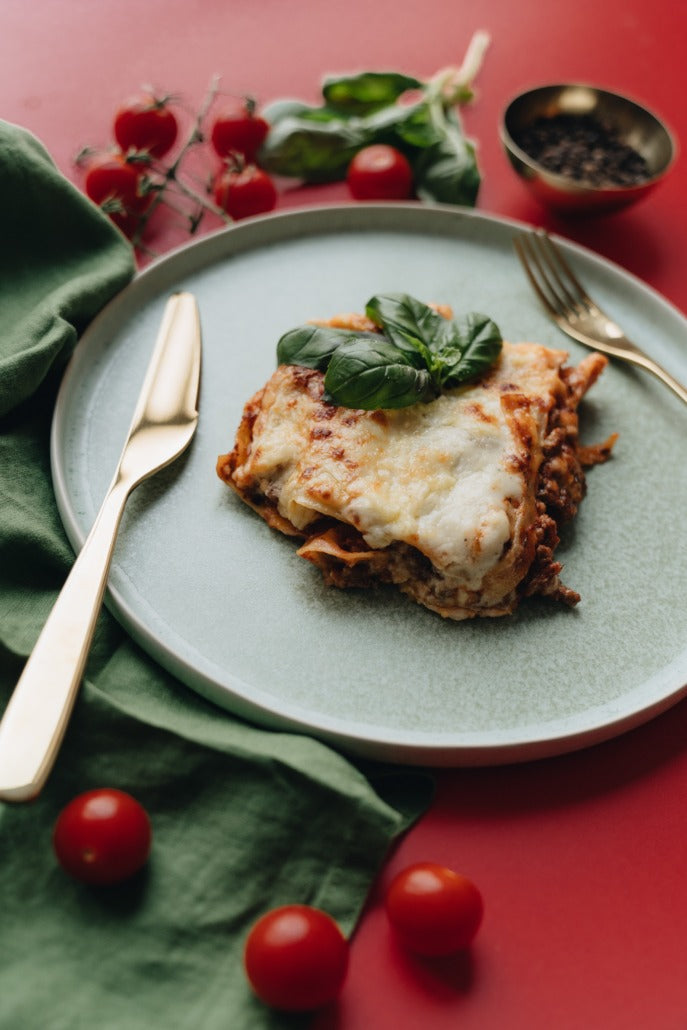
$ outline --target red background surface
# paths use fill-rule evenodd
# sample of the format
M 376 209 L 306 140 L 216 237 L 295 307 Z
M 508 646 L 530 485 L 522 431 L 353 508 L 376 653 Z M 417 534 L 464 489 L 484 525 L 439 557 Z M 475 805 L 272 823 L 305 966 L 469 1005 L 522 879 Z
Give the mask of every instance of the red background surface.
M 685 971 L 686 881 L 687 703 L 683 702 L 647 725 L 613 741 L 573 755 L 514 767 L 439 772 L 436 801 L 427 816 L 408 834 L 382 872 L 353 943 L 351 971 L 339 1006 L 313 1020 L 317 1030 L 414 1030 L 417 1026 L 474 1030 L 576 1030 L 580 1028 L 682 1030 L 687 1026 L 687 977 Z M 229 93 L 253 92 L 264 102 L 286 95 L 314 101 L 322 74 L 367 68 L 395 68 L 421 77 L 461 59 L 473 30 L 489 30 L 493 42 L 478 81 L 479 97 L 463 116 L 467 132 L 477 140 L 484 178 L 478 208 L 546 226 L 592 248 L 645 280 L 687 312 L 685 162 L 679 159 L 669 178 L 643 204 L 618 214 L 577 221 L 558 221 L 538 207 L 512 175 L 498 141 L 499 114 L 515 91 L 544 82 L 574 79 L 629 93 L 659 111 L 681 141 L 687 139 L 687 106 L 684 101 L 687 7 L 672 0 L 548 0 L 483 0 L 479 3 L 351 0 L 343 6 L 315 0 L 60 0 L 2 0 L 0 7 L 0 116 L 29 128 L 43 140 L 63 172 L 80 182 L 71 158 L 83 144 L 107 144 L 111 115 L 120 101 L 144 82 L 183 95 L 191 109 L 199 105 L 214 73 Z M 470 875 L 483 890 L 487 915 L 470 957 L 427 963 L 404 956 L 391 939 L 379 901 L 384 887 L 396 870 L 419 858 L 444 862 Z M 285 193 L 280 207 L 348 200 L 345 187 L 339 185 Z M 154 244 L 162 252 L 182 240 L 178 231 L 163 229 Z M 682 513 L 676 513 L 676 546 L 683 546 Z M 684 461 L 665 475 L 685 474 Z

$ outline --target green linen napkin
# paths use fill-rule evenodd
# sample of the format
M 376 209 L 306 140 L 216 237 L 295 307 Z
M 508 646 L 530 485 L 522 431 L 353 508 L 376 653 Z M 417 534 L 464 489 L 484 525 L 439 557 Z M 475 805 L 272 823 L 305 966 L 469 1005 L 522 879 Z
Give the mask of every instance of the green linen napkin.
M 431 783 L 423 775 L 389 767 L 357 764 L 307 736 L 262 730 L 233 718 L 202 700 L 151 661 L 103 610 L 72 721 L 54 771 L 39 800 L 23 805 L 0 805 L 0 1027 L 4 1030 L 141 1030 L 182 1028 L 248 1030 L 307 1025 L 308 1018 L 272 1013 L 252 996 L 243 976 L 241 954 L 247 927 L 265 910 L 285 902 L 321 905 L 351 932 L 374 877 L 394 840 L 428 804 Z M 41 144 L 23 129 L 0 122 L 0 657 L 0 711 L 4 706 L 74 559 L 57 514 L 50 478 L 49 433 L 56 388 L 67 359 L 87 322 L 134 274 L 133 254 L 123 235 L 59 173 Z M 51 829 L 62 806 L 77 793 L 98 786 L 115 786 L 135 794 L 151 815 L 155 842 L 146 870 L 124 886 L 90 889 L 66 877 L 51 852 Z

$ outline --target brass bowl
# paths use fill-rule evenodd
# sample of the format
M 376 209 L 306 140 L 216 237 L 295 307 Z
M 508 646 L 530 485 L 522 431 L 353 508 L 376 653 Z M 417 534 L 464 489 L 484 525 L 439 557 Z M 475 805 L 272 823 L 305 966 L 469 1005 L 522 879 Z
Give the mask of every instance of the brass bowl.
M 585 84 L 570 83 L 546 85 L 523 92 L 511 100 L 505 110 L 500 127 L 501 140 L 513 168 L 538 201 L 561 212 L 599 212 L 619 209 L 637 201 L 648 194 L 667 173 L 676 156 L 676 142 L 668 128 L 655 114 L 628 97 Z M 646 162 L 648 176 L 636 184 L 619 186 L 595 186 L 563 174 L 550 171 L 522 149 L 516 141 L 528 127 L 541 118 L 550 118 L 559 115 L 587 116 L 612 130 L 619 141 L 633 148 Z

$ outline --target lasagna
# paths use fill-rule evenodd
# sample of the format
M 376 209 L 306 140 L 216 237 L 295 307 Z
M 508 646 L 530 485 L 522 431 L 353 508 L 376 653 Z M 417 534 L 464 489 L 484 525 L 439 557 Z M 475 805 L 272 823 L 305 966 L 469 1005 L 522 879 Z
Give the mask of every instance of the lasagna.
M 432 401 L 394 410 L 360 410 L 338 406 L 328 401 L 321 370 L 283 363 L 245 406 L 232 451 L 218 457 L 217 474 L 275 530 L 299 539 L 298 554 L 319 568 L 327 583 L 345 589 L 391 584 L 428 609 L 452 620 L 512 614 L 522 598 L 538 594 L 574 606 L 580 596 L 560 581 L 561 564 L 554 558 L 561 524 L 574 516 L 585 493 L 585 468 L 608 458 L 615 437 L 592 447 L 580 445 L 577 405 L 607 363 L 599 353 L 588 354 L 577 367 L 566 366 L 568 354 L 535 343 L 504 343 L 497 361 L 478 379 L 446 391 Z M 362 316 L 339 316 L 326 325 L 371 329 Z

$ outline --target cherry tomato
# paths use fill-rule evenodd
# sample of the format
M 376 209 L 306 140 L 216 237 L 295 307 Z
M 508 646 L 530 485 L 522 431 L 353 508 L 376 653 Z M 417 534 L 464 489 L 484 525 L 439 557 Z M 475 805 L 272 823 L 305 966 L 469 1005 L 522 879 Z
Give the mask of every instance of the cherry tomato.
M 347 184 L 354 198 L 362 200 L 384 200 L 405 199 L 411 196 L 413 179 L 411 167 L 405 156 L 393 147 L 385 144 L 374 144 L 360 150 L 350 162 L 347 173 Z
M 481 923 L 483 912 L 483 900 L 478 888 L 468 878 L 445 867 L 434 863 L 417 863 L 400 872 L 391 883 L 386 896 L 386 909 L 389 920 L 400 940 L 409 950 L 425 956 L 447 955 L 469 947 Z
M 248 933 L 244 953 L 244 963 L 247 976 L 256 994 L 270 1006 L 287 1011 L 310 1011 L 334 1000 L 340 992 L 348 967 L 349 946 L 336 922 L 326 913 L 310 906 L 293 904 L 274 909 L 261 917 Z
M 211 130 L 211 143 L 217 154 L 223 158 L 235 153 L 242 154 L 247 161 L 253 161 L 269 130 L 269 123 L 257 113 L 253 98 L 244 98 L 221 111 L 214 120 Z
M 105 788 L 88 791 L 76 797 L 62 810 L 56 822 L 53 835 L 53 846 L 59 862 L 66 871 L 76 878 L 90 884 L 101 885 L 113 884 L 130 877 L 144 865 L 149 855 L 152 837 L 150 822 L 146 811 L 136 799 L 121 790 Z
M 253 164 L 249 164 L 244 167 L 236 167 L 229 165 L 222 170 L 215 179 L 213 191 L 215 203 L 235 220 L 270 211 L 276 206 L 277 192 L 274 183 L 268 174 Z
M 157 97 L 150 93 L 145 92 L 131 98 L 119 108 L 115 116 L 113 126 L 115 139 L 123 151 L 133 150 L 146 152 L 155 158 L 160 158 L 170 150 L 177 138 L 178 126 L 176 117 L 169 107 L 169 96 Z
M 85 192 L 115 222 L 126 231 L 137 222 L 138 218 L 149 206 L 152 195 L 143 191 L 142 178 L 145 171 L 145 164 L 128 161 L 122 153 L 99 155 L 92 160 L 87 170 L 84 183 Z

